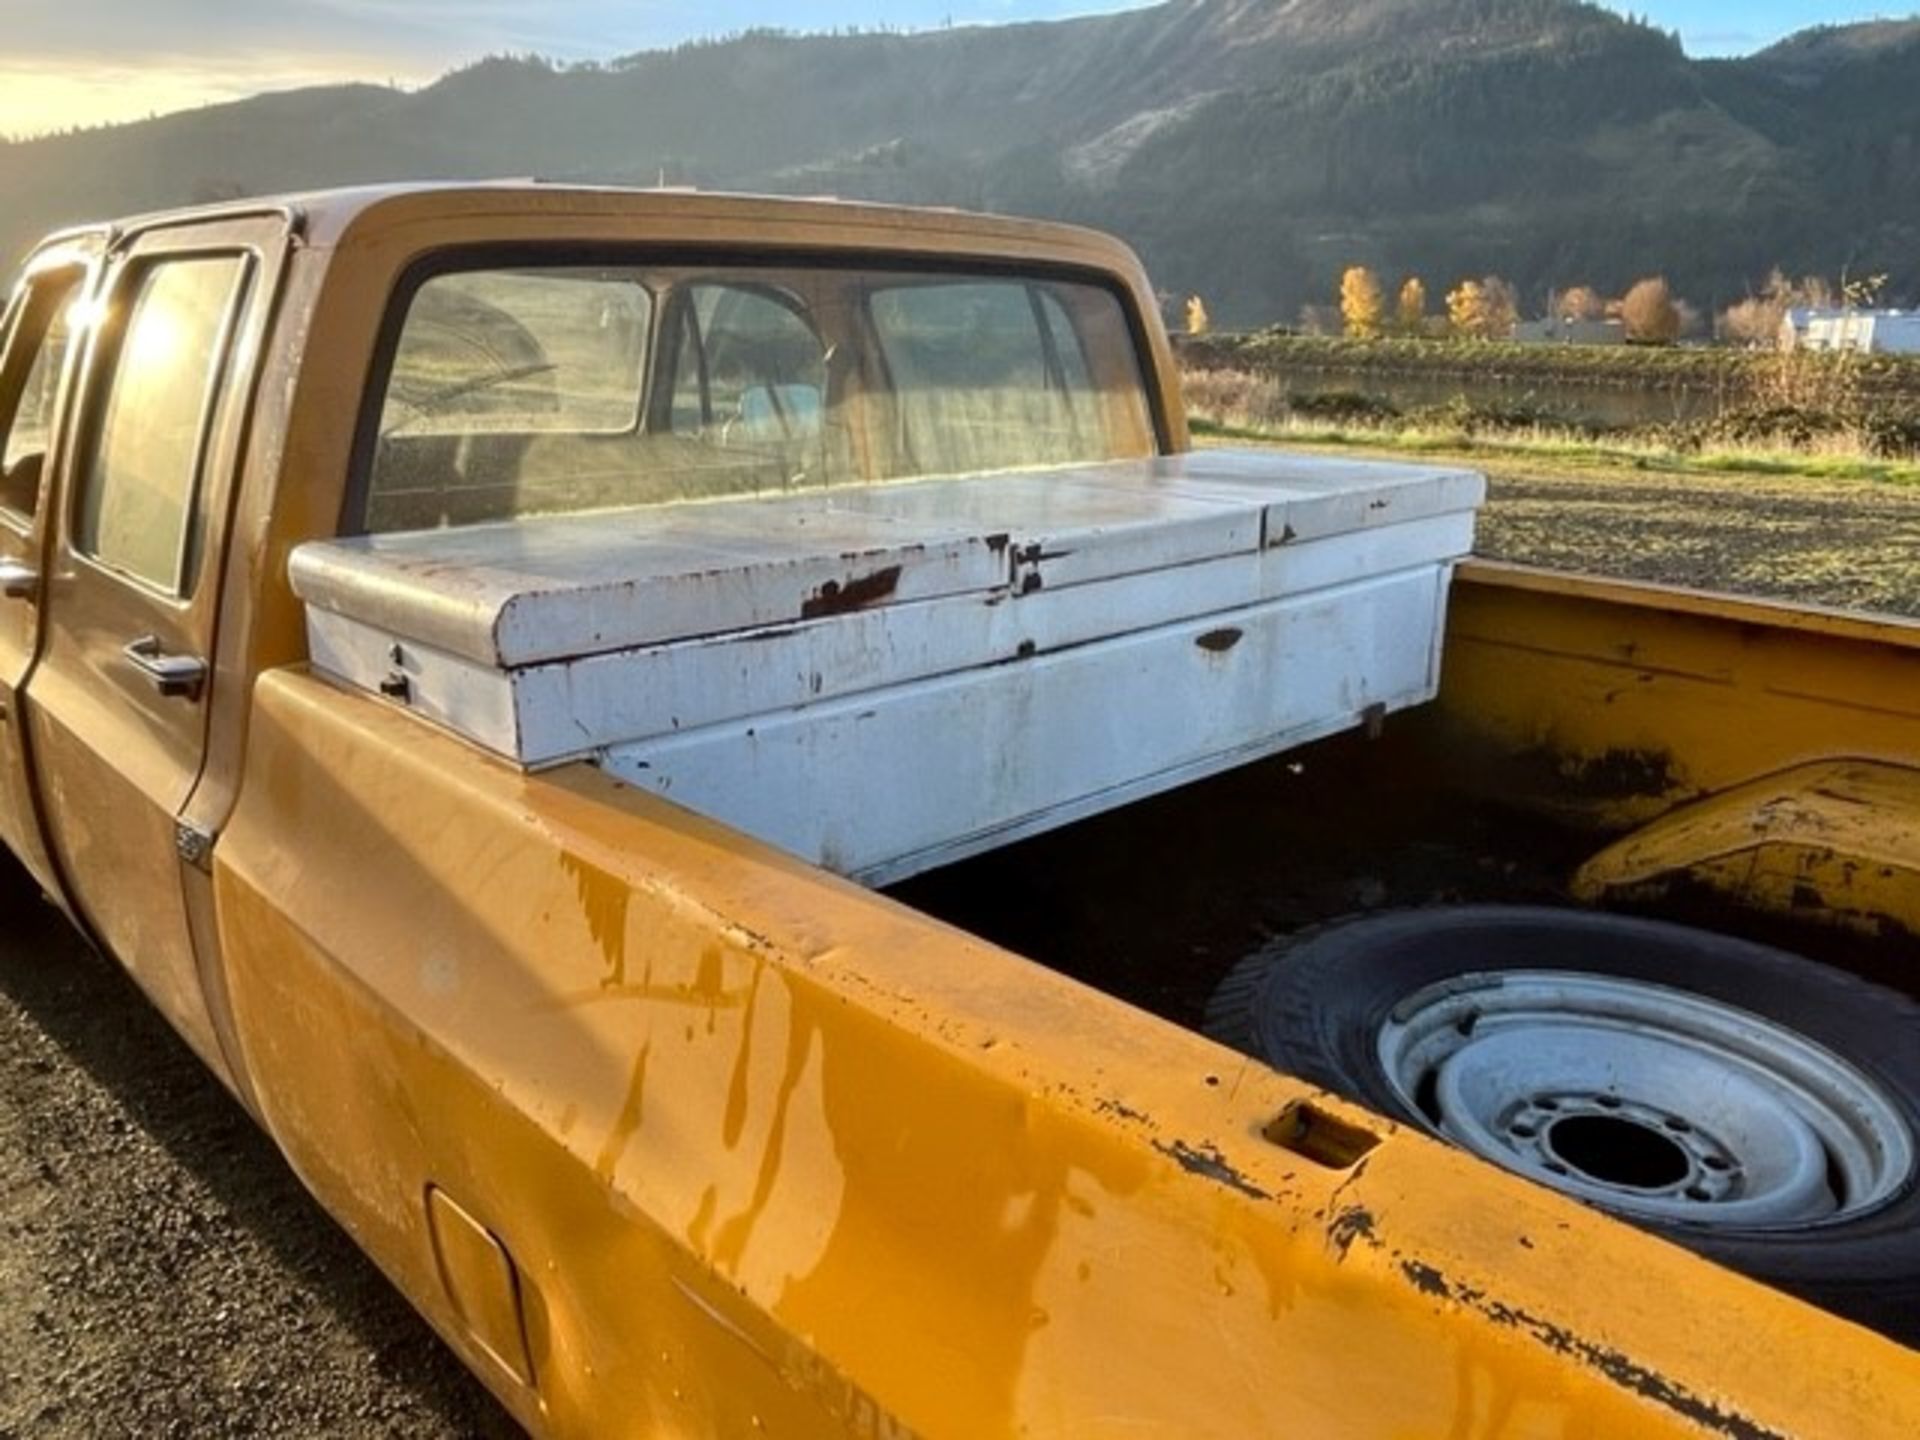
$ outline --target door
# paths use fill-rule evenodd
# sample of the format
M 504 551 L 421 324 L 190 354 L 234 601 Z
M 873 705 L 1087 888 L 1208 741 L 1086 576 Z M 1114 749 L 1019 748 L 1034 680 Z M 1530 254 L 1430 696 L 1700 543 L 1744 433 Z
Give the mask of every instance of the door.
M 101 290 L 102 310 L 78 392 L 81 397 L 59 465 L 59 505 L 43 589 L 41 658 L 26 683 L 25 706 L 46 835 L 77 911 L 205 1059 L 224 1070 L 199 978 L 183 890 L 182 855 L 198 856 L 177 825 L 203 767 L 221 576 L 230 505 L 241 453 L 247 393 L 286 239 L 282 221 L 259 219 L 149 232 L 112 257 Z
M 8 310 L 0 359 L 0 841 L 15 853 L 46 892 L 57 895 L 60 889 L 40 832 L 18 698 L 38 648 L 41 580 L 46 534 L 44 494 L 59 424 L 60 401 L 72 338 L 100 243 L 94 238 L 50 247 L 33 258 Z

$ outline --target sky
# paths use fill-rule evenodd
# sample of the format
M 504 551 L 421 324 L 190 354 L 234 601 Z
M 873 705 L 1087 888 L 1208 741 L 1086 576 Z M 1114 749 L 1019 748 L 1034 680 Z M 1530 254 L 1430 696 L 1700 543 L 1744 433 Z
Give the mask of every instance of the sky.
M 271 90 L 351 79 L 417 85 L 487 53 L 533 52 L 564 60 L 600 59 L 755 26 L 810 30 L 888 25 L 903 29 L 1042 19 L 1130 7 L 1127 0 L 797 0 L 771 4 L 729 0 L 0 0 L 0 135 L 33 135 L 72 126 L 128 120 Z M 1639 0 L 1625 7 L 1679 33 L 1694 54 L 1746 53 L 1805 25 L 1869 17 L 1873 0 Z

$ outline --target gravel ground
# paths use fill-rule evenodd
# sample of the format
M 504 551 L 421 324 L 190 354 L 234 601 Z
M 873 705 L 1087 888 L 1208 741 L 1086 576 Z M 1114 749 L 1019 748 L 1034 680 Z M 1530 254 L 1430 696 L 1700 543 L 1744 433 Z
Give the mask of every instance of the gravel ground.
M 0 867 L 0 1437 L 513 1436 L 518 1429 L 302 1189 L 264 1137 L 120 972 L 81 945 L 9 860 Z
M 512 1436 L 514 1426 L 299 1187 L 269 1145 L 118 971 L 80 946 L 9 865 L 0 868 L 0 1436 Z M 1854 483 L 1522 474 L 1498 470 L 1481 546 L 1487 555 L 1646 578 L 1920 613 L 1920 493 Z

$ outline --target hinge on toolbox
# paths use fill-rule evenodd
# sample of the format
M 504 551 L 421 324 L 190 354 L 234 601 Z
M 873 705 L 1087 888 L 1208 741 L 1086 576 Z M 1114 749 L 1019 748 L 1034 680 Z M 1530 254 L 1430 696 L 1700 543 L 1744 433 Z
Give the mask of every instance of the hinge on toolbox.
M 200 828 L 185 821 L 176 821 L 176 848 L 181 860 L 204 873 L 211 873 L 211 854 L 215 837 L 213 832 Z

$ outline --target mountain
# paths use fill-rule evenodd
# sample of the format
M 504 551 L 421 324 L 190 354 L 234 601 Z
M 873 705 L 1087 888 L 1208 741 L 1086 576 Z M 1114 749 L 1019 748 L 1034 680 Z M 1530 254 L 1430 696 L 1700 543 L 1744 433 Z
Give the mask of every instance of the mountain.
M 1758 54 L 1755 67 L 1804 84 L 1816 84 L 1850 63 L 1909 50 L 1920 37 L 1920 17 L 1902 20 L 1877 20 L 1842 26 L 1821 26 L 1802 31 Z
M 1889 273 L 1893 293 L 1920 294 L 1920 21 L 1811 30 L 1747 60 L 1691 61 L 1671 35 L 1575 0 L 1171 0 L 1153 8 L 1066 21 L 901 34 L 790 35 L 763 31 L 583 68 L 492 58 L 412 94 L 365 86 L 306 90 L 0 148 L 0 249 L 14 253 L 53 225 L 204 198 L 374 179 L 516 175 L 770 190 L 959 205 L 1072 219 L 1117 231 L 1138 246 L 1165 289 L 1204 294 L 1217 321 L 1264 324 L 1330 299 L 1345 264 L 1425 276 L 1434 294 L 1464 275 L 1506 274 L 1536 306 L 1549 288 L 1587 282 L 1613 291 L 1657 271 L 1702 306 L 1730 302 L 1777 263 L 1796 271 Z

